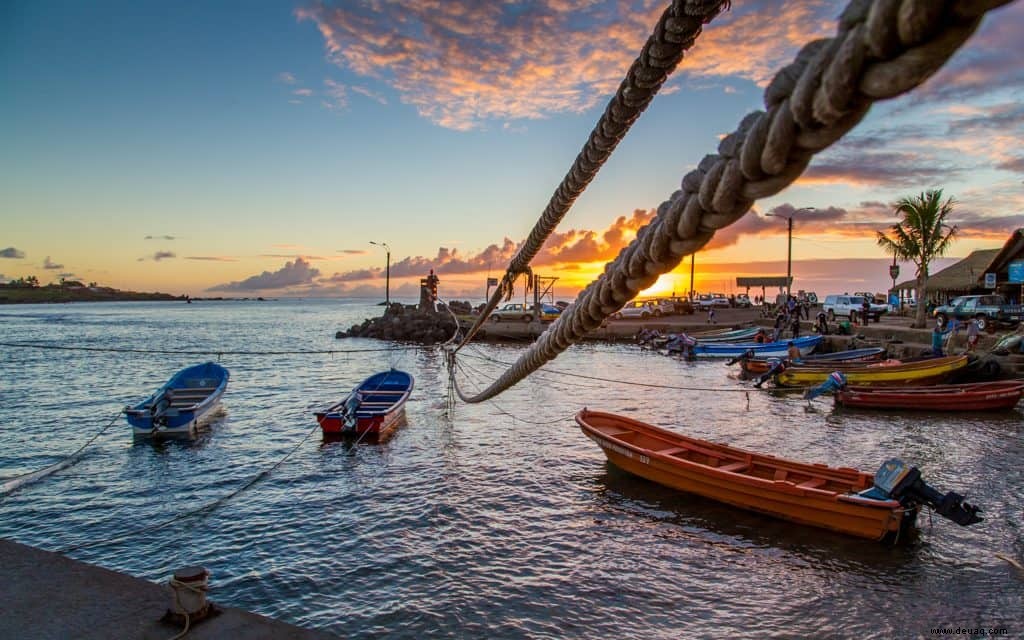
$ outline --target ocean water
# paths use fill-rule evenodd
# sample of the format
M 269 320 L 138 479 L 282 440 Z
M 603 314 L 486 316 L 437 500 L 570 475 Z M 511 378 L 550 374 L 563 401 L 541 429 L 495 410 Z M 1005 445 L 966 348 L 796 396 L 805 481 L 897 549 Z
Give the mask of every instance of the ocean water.
M 448 376 L 441 352 L 430 347 L 340 354 L 340 351 L 397 346 L 364 339 L 335 340 L 334 333 L 382 310 L 366 301 L 274 300 L 182 303 L 119 303 L 0 307 L 0 342 L 28 341 L 63 346 L 174 351 L 166 354 L 40 350 L 0 346 L 0 481 L 57 462 L 184 366 L 215 359 L 232 371 L 221 414 L 195 441 L 136 442 L 123 418 L 96 440 L 79 463 L 0 498 L 0 536 L 71 556 L 158 582 L 179 567 L 199 563 L 211 569 L 211 600 L 348 637 L 558 638 L 803 637 L 929 637 L 934 627 L 1005 628 L 1010 636 L 1024 634 L 1024 575 L 994 554 L 1024 558 L 1024 497 L 1022 417 L 1018 411 L 986 416 L 837 412 L 826 398 L 810 404 L 792 395 L 749 389 L 720 361 L 682 363 L 627 344 L 589 343 L 576 347 L 493 402 L 446 409 Z M 984 522 L 966 529 L 924 512 L 917 540 L 892 547 L 784 523 L 660 487 L 619 471 L 579 430 L 571 416 L 583 406 L 626 414 L 691 435 L 795 459 L 871 470 L 894 455 L 920 467 L 926 480 L 943 491 L 956 490 L 983 508 Z M 393 365 L 417 379 L 404 426 L 385 444 L 323 442 L 311 411 L 336 401 L 364 377 Z M 469 393 L 494 379 L 525 347 L 479 343 L 460 357 L 459 385 Z M 273 467 L 254 485 L 206 512 L 138 533 L 225 497 Z M 709 389 L 686 391 L 627 385 L 624 381 Z M 336 353 L 252 355 L 230 352 L 331 351 Z M 604 381 L 569 377 L 581 372 Z

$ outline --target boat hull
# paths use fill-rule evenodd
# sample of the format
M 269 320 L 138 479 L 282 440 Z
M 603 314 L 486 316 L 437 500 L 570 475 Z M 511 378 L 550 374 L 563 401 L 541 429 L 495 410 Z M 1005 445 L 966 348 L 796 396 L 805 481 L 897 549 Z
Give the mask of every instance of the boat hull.
M 866 348 L 837 353 L 811 355 L 803 362 L 817 366 L 829 363 L 855 363 L 879 361 L 887 352 L 882 348 Z M 757 358 L 753 359 L 744 359 L 739 362 L 743 372 L 749 375 L 760 375 L 766 373 L 774 367 L 776 363 L 766 359 Z
M 775 384 L 781 387 L 806 387 L 818 385 L 825 381 L 832 372 L 841 371 L 847 379 L 847 384 L 851 386 L 916 386 L 941 383 L 946 381 L 953 375 L 968 365 L 968 357 L 963 355 L 945 357 L 887 366 L 865 364 L 861 366 L 849 364 L 845 366 L 840 363 L 809 366 L 801 365 L 791 365 L 774 377 Z
M 824 339 L 820 336 L 809 336 L 790 340 L 784 340 L 766 343 L 720 343 L 706 344 L 699 342 L 693 348 L 693 353 L 698 357 L 732 358 L 739 357 L 749 352 L 753 352 L 754 356 L 761 358 L 778 357 L 783 358 L 787 356 L 789 342 L 793 342 L 803 356 L 810 354 Z
M 793 522 L 872 540 L 893 541 L 905 534 L 916 522 L 917 509 L 905 509 L 894 500 L 873 500 L 854 495 L 840 494 L 833 490 L 801 486 L 819 477 L 830 484 L 847 485 L 853 489 L 866 489 L 872 485 L 873 476 L 855 470 L 805 464 L 762 455 L 691 438 L 620 416 L 584 410 L 577 415 L 577 421 L 585 434 L 601 447 L 610 462 L 624 470 L 656 483 L 751 511 Z M 717 466 L 677 457 L 684 452 L 715 462 Z M 748 467 L 738 472 L 728 469 L 744 464 Z
M 221 406 L 221 399 L 226 390 L 229 379 L 229 371 L 216 363 L 209 362 L 183 369 L 174 375 L 169 381 L 143 402 L 125 410 L 126 418 L 135 437 L 173 437 L 194 435 L 198 429 L 210 421 L 218 412 Z
M 1024 382 L 1007 381 L 999 382 L 902 388 L 847 388 L 835 393 L 835 404 L 846 407 L 872 409 L 890 409 L 932 411 L 989 411 L 1008 410 L 1016 407 L 1024 393 Z
M 325 437 L 356 437 L 362 440 L 381 441 L 389 437 L 402 422 L 405 415 L 405 404 L 413 389 L 414 383 L 412 376 L 407 373 L 393 369 L 370 376 L 348 394 L 342 401 L 323 411 L 314 413 Z

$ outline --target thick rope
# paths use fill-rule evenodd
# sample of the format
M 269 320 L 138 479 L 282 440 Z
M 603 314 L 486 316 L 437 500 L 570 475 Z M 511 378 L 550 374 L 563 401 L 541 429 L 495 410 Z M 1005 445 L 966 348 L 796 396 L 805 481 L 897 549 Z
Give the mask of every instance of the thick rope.
M 104 427 L 90 438 L 74 452 L 56 463 L 47 466 L 43 468 L 6 478 L 0 486 L 0 497 L 10 494 L 28 484 L 32 483 L 77 463 L 81 457 L 84 450 L 109 429 L 122 415 L 123 411 L 118 411 Z
M 514 282 L 521 275 L 529 272 L 529 265 L 580 194 L 584 191 L 635 121 L 647 107 L 683 57 L 685 51 L 692 47 L 704 26 L 730 5 L 730 0 L 674 0 L 663 13 L 637 59 L 633 63 L 581 151 L 528 236 L 511 260 L 504 276 L 474 324 L 467 332 L 458 348 L 470 342 L 499 303 L 511 296 Z
M 463 402 L 482 402 L 508 389 L 589 333 L 659 277 L 675 268 L 683 258 L 702 248 L 718 230 L 738 221 L 757 200 L 780 192 L 803 173 L 814 154 L 828 148 L 861 120 L 875 101 L 892 98 L 915 88 L 936 72 L 973 33 L 986 12 L 1011 0 L 852 0 L 840 16 L 836 37 L 809 42 L 792 63 L 780 71 L 764 91 L 766 110 L 746 115 L 735 132 L 721 140 L 717 154 L 707 156 L 682 181 L 682 187 L 658 207 L 657 215 L 579 296 L 517 362 L 481 393 L 469 397 L 456 387 Z

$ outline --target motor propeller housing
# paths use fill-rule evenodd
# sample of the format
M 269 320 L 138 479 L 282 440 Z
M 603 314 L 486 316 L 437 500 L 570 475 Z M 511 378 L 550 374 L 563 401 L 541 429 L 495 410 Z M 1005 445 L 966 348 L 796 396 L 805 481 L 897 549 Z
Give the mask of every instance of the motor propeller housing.
M 966 526 L 980 522 L 984 519 L 979 514 L 980 508 L 965 501 L 963 495 L 950 491 L 944 495 L 926 483 L 921 478 L 921 473 L 917 467 L 909 467 L 901 460 L 894 458 L 883 463 L 875 475 L 873 488 L 883 493 L 887 497 L 897 500 L 906 507 L 913 507 L 923 504 L 928 506 L 940 515 L 962 526 Z

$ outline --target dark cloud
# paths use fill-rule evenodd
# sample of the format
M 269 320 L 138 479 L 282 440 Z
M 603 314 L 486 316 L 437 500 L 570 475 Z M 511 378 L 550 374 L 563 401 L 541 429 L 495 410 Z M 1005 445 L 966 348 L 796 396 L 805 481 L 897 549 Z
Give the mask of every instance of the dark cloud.
M 154 236 L 152 235 L 148 235 L 144 237 L 147 240 L 176 240 L 175 236 L 167 235 Z
M 949 163 L 940 163 L 920 154 L 909 152 L 872 152 L 854 153 L 847 150 L 842 150 L 822 156 L 812 164 L 798 181 L 804 183 L 836 183 L 896 187 L 913 187 L 917 188 L 938 185 L 956 176 L 962 169 Z
M 0 250 L 0 258 L 22 259 L 25 258 L 25 253 L 13 247 L 8 247 Z
M 265 271 L 259 275 L 253 276 L 239 282 L 233 282 L 210 287 L 207 291 L 250 291 L 276 289 L 281 289 L 295 286 L 312 284 L 320 274 L 319 270 L 313 267 L 301 257 L 297 257 L 293 262 L 288 262 L 280 269 L 274 272 Z
M 42 268 L 48 270 L 59 270 L 64 268 L 64 264 L 59 264 L 52 262 L 50 256 L 46 256 Z
M 228 262 L 235 262 L 239 261 L 236 258 L 223 256 L 187 256 L 183 259 L 190 260 L 205 261 Z
M 1022 173 L 1024 173 L 1024 156 L 1018 157 L 1000 163 L 995 166 L 999 169 Z
M 342 249 L 344 250 L 339 250 L 339 252 L 350 255 L 367 255 L 369 252 L 365 250 L 357 249 Z
M 1006 7 L 994 11 L 986 17 L 980 29 L 964 47 L 954 55 L 950 62 L 914 93 L 914 101 L 919 102 L 939 98 L 961 100 L 1008 89 L 1024 87 L 1024 65 L 1020 64 L 1021 56 L 1020 35 L 1024 30 L 1024 4 L 1014 3 Z

